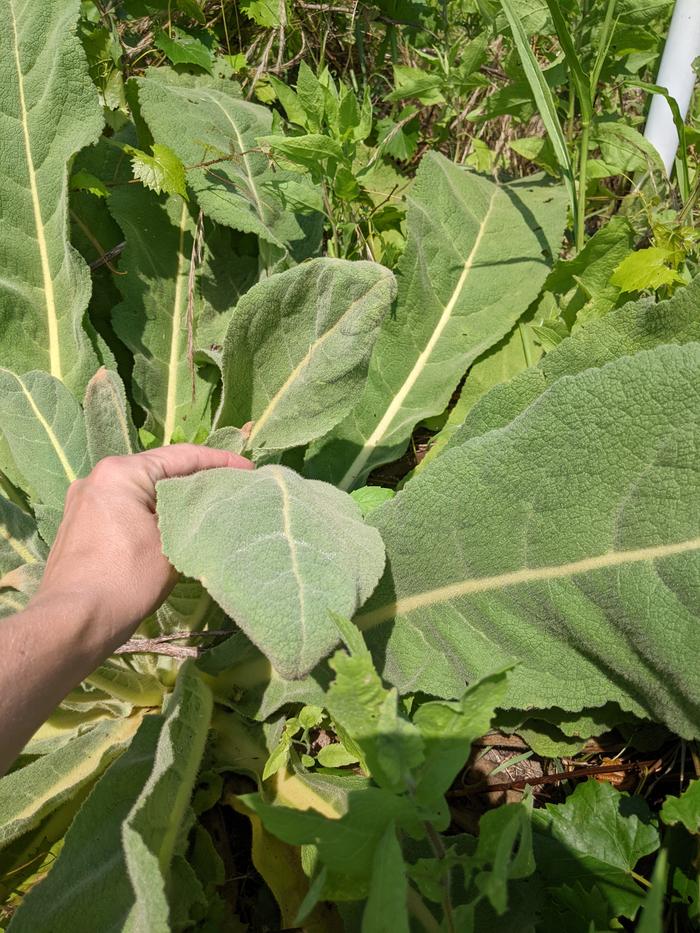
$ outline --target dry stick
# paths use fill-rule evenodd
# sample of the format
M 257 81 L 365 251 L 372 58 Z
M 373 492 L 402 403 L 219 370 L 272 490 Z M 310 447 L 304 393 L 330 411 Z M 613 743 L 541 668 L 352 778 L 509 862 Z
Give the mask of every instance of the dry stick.
M 647 761 L 624 763 L 586 768 L 582 768 L 536 777 L 519 779 L 493 784 L 487 784 L 481 783 L 473 787 L 448 791 L 448 797 L 465 797 L 498 791 L 523 788 L 528 785 L 535 786 L 544 784 L 557 783 L 564 780 L 601 774 L 616 773 L 631 770 L 644 770 L 650 772 L 656 770 L 661 762 L 661 758 Z
M 90 271 L 94 271 L 104 265 L 110 266 L 111 261 L 119 256 L 126 246 L 126 241 L 122 241 L 104 253 L 95 260 L 89 264 Z M 116 274 L 125 274 L 113 269 L 111 270 Z
M 179 646 L 168 643 L 182 639 L 197 638 L 210 638 L 234 635 L 233 630 L 211 630 L 202 632 L 177 632 L 151 639 L 147 638 L 138 638 L 130 639 L 116 650 L 114 654 L 129 654 L 146 653 L 164 655 L 174 657 L 198 657 L 201 651 L 200 647 L 192 646 Z

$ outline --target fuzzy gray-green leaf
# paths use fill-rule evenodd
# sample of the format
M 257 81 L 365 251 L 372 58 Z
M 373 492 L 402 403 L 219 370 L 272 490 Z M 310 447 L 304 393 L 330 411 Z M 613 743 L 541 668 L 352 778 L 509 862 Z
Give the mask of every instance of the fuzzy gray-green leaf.
M 301 445 L 327 432 L 346 415 L 363 386 L 371 354 L 381 324 L 395 296 L 394 276 L 377 263 L 317 259 L 266 279 L 248 292 L 237 305 L 225 341 L 223 357 L 224 401 L 217 423 L 240 426 L 253 421 L 247 446 L 280 449 Z
M 1 0 L 0 5 L 0 88 L 0 138 L 2 142 L 2 198 L 0 204 L 3 233 L 0 242 L 0 357 L 2 363 L 20 373 L 33 369 L 44 369 L 80 393 L 96 366 L 96 358 L 82 323 L 91 290 L 88 267 L 68 242 L 68 192 L 67 163 L 78 150 L 95 141 L 103 124 L 96 90 L 90 79 L 82 48 L 73 32 L 80 5 L 77 0 Z
M 25 482 L 25 488 L 35 500 L 61 511 L 68 485 L 89 470 L 89 464 L 84 419 L 78 403 L 61 381 L 47 373 L 38 371 L 19 376 L 5 369 L 0 369 L 0 428 L 10 448 L 14 462 Z
M 700 645 L 696 591 L 700 569 L 700 477 L 698 473 L 700 343 L 681 346 L 666 345 L 558 380 L 514 422 L 447 450 L 393 500 L 369 515 L 385 541 L 391 574 L 357 622 L 369 629 L 393 619 L 393 626 L 366 633 L 386 658 L 385 675 L 404 689 L 456 695 L 463 684 L 502 664 L 517 661 L 504 706 L 520 709 L 558 707 L 572 711 L 613 701 L 638 715 L 663 722 L 686 738 L 700 735 L 700 679 L 695 661 Z
M 396 458 L 404 451 L 414 426 L 422 419 L 441 413 L 470 364 L 506 334 L 536 296 L 560 243 L 565 217 L 564 189 L 543 184 L 541 180 L 525 179 L 505 186 L 456 166 L 434 152 L 423 159 L 409 197 L 407 246 L 399 265 L 396 314 L 386 318 L 373 355 L 365 391 L 348 417 L 309 453 L 307 473 L 349 489 L 361 484 L 373 467 Z
M 269 465 L 254 471 L 218 469 L 158 483 L 158 513 L 164 551 L 177 570 L 200 579 L 215 599 L 261 649 L 284 677 L 297 678 L 306 674 L 338 641 L 338 630 L 327 614 L 331 610 L 348 617 L 367 599 L 377 583 L 384 564 L 384 549 L 377 531 L 362 523 L 360 510 L 351 497 L 323 483 L 307 481 L 285 467 Z

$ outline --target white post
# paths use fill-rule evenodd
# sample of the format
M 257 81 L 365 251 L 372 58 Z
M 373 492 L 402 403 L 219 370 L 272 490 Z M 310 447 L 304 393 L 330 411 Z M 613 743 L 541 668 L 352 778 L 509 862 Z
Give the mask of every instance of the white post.
M 677 0 L 663 53 L 656 83 L 665 88 L 677 102 L 682 118 L 686 117 L 696 78 L 691 66 L 694 59 L 700 55 L 700 0 Z M 678 134 L 674 124 L 671 110 L 666 99 L 657 93 L 652 99 L 644 135 L 658 151 L 669 175 L 672 170 L 679 142 Z

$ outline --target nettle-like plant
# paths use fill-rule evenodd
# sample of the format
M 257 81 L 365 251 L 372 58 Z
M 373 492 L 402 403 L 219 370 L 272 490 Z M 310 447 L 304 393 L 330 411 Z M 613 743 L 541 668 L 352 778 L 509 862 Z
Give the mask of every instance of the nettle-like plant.
M 243 99 L 235 82 L 153 68 L 127 88 L 135 120 L 101 137 L 102 112 L 74 31 L 78 2 L 3 0 L 0 67 L 4 234 L 0 243 L 0 610 L 5 616 L 22 608 L 38 584 L 69 484 L 105 457 L 187 439 L 246 454 L 256 471 L 215 470 L 158 484 L 158 515 L 165 554 L 184 576 L 162 609 L 143 622 L 133 641 L 74 690 L 30 741 L 12 772 L 0 781 L 0 860 L 11 931 L 224 930 L 233 920 L 228 871 L 208 815 L 221 801 L 250 816 L 254 861 L 278 900 L 283 927 L 374 930 L 484 930 L 508 910 L 520 910 L 520 929 L 581 928 L 636 916 L 645 898 L 634 866 L 659 846 L 659 831 L 642 801 L 595 782 L 583 785 L 563 804 L 533 811 L 531 799 L 487 813 L 479 835 L 441 835 L 451 822 L 444 794 L 494 717 L 564 741 L 651 719 L 689 740 L 700 735 L 698 444 L 700 440 L 700 284 L 693 283 L 666 302 L 639 301 L 582 326 L 539 361 L 522 319 L 535 307 L 564 233 L 567 194 L 537 177 L 505 183 L 460 168 L 434 152 L 424 156 L 407 198 L 406 246 L 395 273 L 373 262 L 325 258 L 313 176 L 289 155 L 312 143 L 295 128 L 286 144 L 278 115 Z M 371 471 L 402 456 L 417 424 L 444 412 L 468 369 L 469 378 L 431 454 L 395 497 L 364 485 Z M 224 778 L 233 771 L 253 777 L 259 792 L 239 795 Z M 692 826 L 697 802 L 671 805 L 667 820 Z M 273 165 L 257 144 L 262 138 L 300 171 Z M 335 741 L 313 754 L 308 734 L 321 726 Z M 125 240 L 118 267 L 95 258 Z M 76 245 L 95 268 L 91 318 L 89 265 L 69 240 L 69 213 Z M 345 108 L 367 123 L 367 102 Z M 326 144 L 324 172 L 332 176 L 334 151 Z M 130 160 L 151 190 L 132 182 Z

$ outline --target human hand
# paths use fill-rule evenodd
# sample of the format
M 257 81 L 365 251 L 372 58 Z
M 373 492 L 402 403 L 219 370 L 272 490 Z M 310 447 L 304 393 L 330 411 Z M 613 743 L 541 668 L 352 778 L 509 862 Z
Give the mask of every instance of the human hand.
M 166 598 L 177 579 L 177 574 L 163 554 L 155 509 L 156 501 L 155 485 L 159 480 L 193 473 L 206 469 L 225 467 L 252 469 L 250 461 L 229 452 L 190 444 L 178 444 L 128 456 L 106 458 L 99 462 L 88 476 L 71 484 L 66 499 L 63 518 L 39 589 L 31 604 L 53 609 L 57 606 L 73 607 L 75 613 L 90 619 L 89 633 L 96 653 L 107 655 L 129 638 L 141 620 L 153 612 Z

